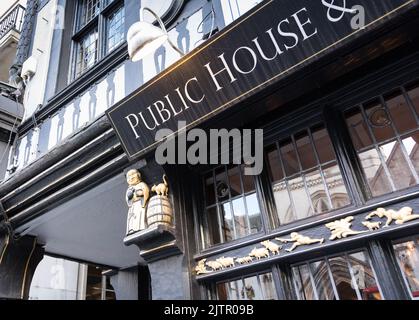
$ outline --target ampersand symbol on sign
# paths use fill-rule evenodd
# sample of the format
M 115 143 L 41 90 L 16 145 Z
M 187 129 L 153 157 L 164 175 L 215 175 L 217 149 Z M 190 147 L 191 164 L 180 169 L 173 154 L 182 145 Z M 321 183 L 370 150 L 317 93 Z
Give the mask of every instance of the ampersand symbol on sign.
M 328 8 L 327 12 L 327 16 L 330 21 L 333 22 L 337 22 L 341 20 L 347 12 L 348 13 L 356 13 L 356 10 L 352 9 L 346 7 L 346 0 L 341 0 L 342 3 L 341 6 L 335 4 L 336 0 L 322 0 L 322 4 Z

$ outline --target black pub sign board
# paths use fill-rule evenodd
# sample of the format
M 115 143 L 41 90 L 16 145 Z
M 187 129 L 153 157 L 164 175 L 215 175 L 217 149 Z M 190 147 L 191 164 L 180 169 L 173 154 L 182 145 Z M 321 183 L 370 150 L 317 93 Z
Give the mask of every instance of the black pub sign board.
M 361 33 L 366 32 L 392 16 L 417 4 L 418 0 L 266 0 L 218 34 L 213 37 L 108 110 L 106 112 L 129 158 L 133 159 L 151 150 L 159 144 L 156 134 L 161 136 L 174 135 L 181 129 L 189 129 L 256 93 L 339 46 L 346 43 Z M 165 133 L 159 129 L 165 129 Z

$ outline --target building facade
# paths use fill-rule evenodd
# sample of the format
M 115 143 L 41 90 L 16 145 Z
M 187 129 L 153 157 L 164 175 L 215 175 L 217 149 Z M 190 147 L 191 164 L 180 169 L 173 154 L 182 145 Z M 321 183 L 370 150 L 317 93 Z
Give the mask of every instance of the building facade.
M 0 172 L 2 181 L 6 172 L 11 143 L 15 138 L 17 128 L 21 121 L 23 116 L 23 107 L 20 102 L 19 98 L 20 96 L 15 85 L 9 83 L 9 68 L 14 62 L 17 51 L 17 47 L 20 37 L 20 33 L 23 25 L 23 21 L 25 10 L 26 1 L 11 1 L 7 0 L 0 3 L 0 158 Z
M 419 0 L 385 0 L 378 3 L 362 0 L 335 1 L 271 0 L 175 0 L 171 1 L 91 0 L 27 0 L 17 54 L 9 63 L 10 79 L 25 110 L 8 153 L 7 171 L 0 187 L 0 299 L 87 299 L 196 299 L 247 300 L 260 299 L 339 300 L 417 299 L 419 295 L 419 155 L 418 151 L 419 73 Z M 246 175 L 247 165 L 232 162 L 219 165 L 178 163 L 161 165 L 155 158 L 155 134 L 160 128 L 176 131 L 179 120 L 186 122 L 186 131 L 197 127 L 207 132 L 213 129 L 263 129 L 263 140 L 254 148 L 262 148 L 263 170 L 256 175 Z M 167 29 L 168 39 L 180 50 L 175 50 L 168 41 L 135 63 L 127 38 L 138 40 L 130 28 L 140 20 L 140 8 L 148 8 L 157 13 Z M 182 126 L 175 141 L 176 149 L 181 147 Z M 153 23 L 155 18 L 145 11 L 143 19 Z M 209 151 L 208 158 L 219 158 L 218 152 Z

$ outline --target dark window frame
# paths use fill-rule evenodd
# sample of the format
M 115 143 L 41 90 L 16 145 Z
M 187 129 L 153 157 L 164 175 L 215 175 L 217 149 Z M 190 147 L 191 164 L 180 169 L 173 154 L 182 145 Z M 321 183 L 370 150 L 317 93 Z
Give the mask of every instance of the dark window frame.
M 390 241 L 390 244 L 392 249 L 392 253 L 394 257 L 397 262 L 397 271 L 402 279 L 403 279 L 403 284 L 411 299 L 414 300 L 419 301 L 419 296 L 413 296 L 412 291 L 409 284 L 407 279 L 406 278 L 405 272 L 403 272 L 402 267 L 398 258 L 397 259 L 396 251 L 394 247 L 395 245 L 399 245 L 410 241 L 415 242 L 419 247 L 419 234 L 415 234 L 417 235 L 411 235 L 406 237 L 394 239 Z
M 417 79 L 399 85 L 390 87 L 377 94 L 351 106 L 344 107 L 340 109 L 341 117 L 345 118 L 345 113 L 353 109 L 360 109 L 362 118 L 367 127 L 368 133 L 372 141 L 371 145 L 367 147 L 363 147 L 357 151 L 352 139 L 350 149 L 351 147 L 357 156 L 356 162 L 362 163 L 359 157 L 359 154 L 368 150 L 376 150 L 379 156 L 386 177 L 390 184 L 392 191 L 380 195 L 374 196 L 368 182 L 367 176 L 361 165 L 360 166 L 364 187 L 368 189 L 366 193 L 367 195 L 366 202 L 376 199 L 385 198 L 395 192 L 400 192 L 414 190 L 418 188 L 419 184 L 419 177 L 402 141 L 404 136 L 419 132 L 419 117 L 412 101 L 408 94 L 407 88 L 415 84 L 419 85 L 419 83 Z M 405 188 L 397 188 L 392 180 L 392 176 L 387 163 L 383 158 L 382 152 L 380 151 L 380 147 L 394 141 L 400 145 L 404 158 L 413 177 L 416 181 L 416 184 Z M 407 106 L 413 115 L 417 125 L 417 127 L 402 133 L 400 133 L 391 114 L 385 97 L 394 93 L 399 91 L 407 103 Z M 386 112 L 391 122 L 391 128 L 394 133 L 392 137 L 379 142 L 375 136 L 373 130 L 373 126 L 366 112 L 366 107 L 373 102 L 378 102 Z M 346 122 L 345 124 L 345 130 L 347 127 Z
M 100 4 L 99 12 L 91 19 L 82 25 L 80 25 L 81 18 L 82 2 L 84 0 L 78 0 L 75 6 L 75 16 L 72 28 L 70 68 L 69 69 L 68 84 L 83 76 L 87 72 L 119 47 L 124 45 L 126 41 L 122 41 L 117 45 L 115 45 L 109 52 L 106 47 L 108 39 L 108 19 L 110 15 L 122 7 L 124 15 L 124 36 L 126 35 L 125 20 L 125 0 L 98 0 Z M 78 71 L 77 66 L 80 41 L 82 41 L 84 37 L 94 30 L 96 28 L 97 36 L 96 58 L 94 63 L 90 66 Z
M 419 77 L 407 80 L 403 77 L 399 81 L 391 82 L 381 86 L 379 90 L 371 94 L 363 92 L 357 96 L 351 98 L 346 102 L 343 98 L 340 103 L 333 103 L 329 105 L 316 103 L 318 108 L 294 112 L 273 123 L 267 124 L 264 129 L 268 128 L 269 133 L 273 131 L 272 127 L 277 128 L 274 134 L 269 135 L 264 141 L 266 147 L 282 139 L 286 139 L 292 133 L 297 133 L 316 123 L 323 123 L 328 133 L 333 146 L 337 162 L 351 202 L 348 206 L 295 221 L 282 225 L 278 223 L 276 207 L 273 192 L 262 194 L 260 188 L 267 190 L 273 187 L 268 183 L 272 181 L 267 165 L 267 153 L 264 154 L 265 165 L 261 174 L 255 177 L 257 194 L 261 208 L 262 220 L 264 224 L 263 232 L 267 234 L 272 231 L 276 231 L 300 229 L 321 219 L 337 216 L 345 212 L 351 212 L 373 204 L 396 198 L 408 198 L 419 191 L 419 184 L 406 189 L 376 197 L 372 196 L 366 188 L 368 184 L 358 158 L 347 156 L 351 153 L 357 155 L 351 139 L 342 145 L 336 133 L 342 133 L 350 137 L 342 114 L 347 110 L 359 104 L 369 101 L 375 97 L 386 94 L 402 86 L 407 87 L 419 81 Z M 205 254 L 212 252 L 220 252 L 231 246 L 236 247 L 258 236 L 258 234 L 250 235 L 246 237 L 208 247 L 202 246 L 203 242 L 202 233 L 197 229 L 199 239 L 198 252 Z M 200 206 L 195 213 L 200 228 L 206 228 L 202 223 L 202 216 L 205 211 L 205 206 Z M 204 184 L 201 191 L 204 192 Z M 333 92 L 334 96 L 339 94 Z M 202 173 L 207 172 L 201 169 Z
M 303 106 L 298 110 L 263 126 L 267 133 L 265 140 L 266 146 L 275 142 L 288 134 L 291 130 L 295 132 L 313 121 L 323 121 L 329 134 L 342 175 L 348 187 L 348 195 L 354 200 L 351 206 L 324 214 L 319 215 L 278 227 L 272 227 L 272 222 L 265 228 L 267 235 L 271 232 L 294 231 L 302 230 L 319 220 L 332 218 L 348 212 L 353 213 L 360 213 L 366 208 L 371 208 L 377 205 L 391 205 L 399 202 L 414 201 L 419 193 L 419 184 L 410 188 L 376 197 L 372 197 L 366 187 L 368 185 L 359 162 L 343 116 L 345 111 L 359 104 L 369 101 L 375 97 L 389 93 L 402 86 L 408 87 L 419 82 L 419 65 L 418 60 L 419 52 L 415 52 L 395 60 L 388 64 L 379 61 L 379 66 L 366 75 L 364 71 L 359 74 L 362 78 L 350 82 L 320 99 Z M 398 242 L 408 235 L 417 234 L 417 229 L 405 229 L 403 237 L 397 232 L 379 241 L 373 238 L 361 247 L 357 241 L 347 243 L 348 249 L 344 251 L 339 243 L 329 248 L 327 256 L 335 256 L 342 252 L 355 252 L 366 248 L 372 268 L 377 275 L 376 280 L 380 285 L 383 299 L 408 299 L 406 284 L 402 283 L 396 288 L 392 286 L 397 280 L 398 269 L 393 266 L 393 259 L 382 255 L 394 241 Z M 290 266 L 306 260 L 302 254 L 283 261 L 279 265 L 267 262 L 259 266 L 258 274 L 269 268 L 273 274 L 279 298 L 295 299 Z M 214 254 L 228 254 L 228 250 L 235 250 L 249 244 L 253 239 L 241 239 L 240 243 L 229 243 L 213 247 L 209 249 L 196 248 L 201 257 L 208 257 Z M 267 192 L 261 196 L 262 205 L 262 216 L 269 215 L 267 221 L 274 221 L 275 206 L 273 196 Z M 263 173 L 256 178 L 269 192 L 270 178 L 265 163 Z M 205 294 L 211 298 L 215 291 L 214 284 L 219 280 L 201 282 L 201 288 L 205 288 Z M 203 211 L 198 208 L 194 216 L 200 216 Z M 223 276 L 223 281 L 229 281 L 228 276 Z M 383 271 L 387 265 L 390 269 Z M 281 295 L 279 293 L 289 289 Z M 197 237 L 200 237 L 196 228 Z M 385 261 L 384 267 L 380 264 Z M 247 275 L 244 269 L 242 274 Z M 390 255 L 395 253 L 390 250 Z M 372 244 L 377 244 L 377 248 Z
M 253 176 L 253 180 L 255 189 L 247 192 L 244 190 L 243 173 L 241 169 L 240 173 L 241 194 L 234 196 L 231 195 L 231 188 L 229 188 L 229 194 L 226 200 L 219 201 L 216 194 L 216 185 L 214 185 L 214 190 L 215 202 L 207 206 L 205 192 L 205 178 L 208 174 L 212 174 L 213 181 L 217 180 L 215 172 L 219 169 L 223 168 L 229 184 L 230 178 L 228 175 L 228 167 L 232 165 L 214 165 L 209 169 L 207 168 L 200 173 L 201 178 L 202 194 L 203 204 L 199 206 L 197 217 L 197 221 L 199 221 L 199 229 L 198 233 L 199 245 L 201 251 L 210 250 L 226 246 L 256 237 L 266 232 L 266 223 L 264 217 L 266 213 L 264 210 L 263 201 L 258 190 L 258 176 Z M 250 229 L 250 225 L 246 197 L 255 194 L 257 199 L 260 211 L 261 227 L 260 231 L 252 233 L 251 232 L 242 237 L 235 237 L 232 240 L 226 240 L 225 236 L 222 232 L 223 226 L 222 219 L 223 219 L 220 208 L 224 203 L 230 203 L 230 211 L 233 216 L 233 231 L 235 236 L 236 235 L 233 206 L 232 201 L 238 199 L 243 198 L 243 202 L 246 210 L 246 218 L 248 221 L 248 226 Z M 206 218 L 207 210 L 215 208 L 217 212 L 217 219 L 220 223 L 219 230 L 220 242 L 216 244 L 212 244 L 208 242 L 209 236 L 208 220 Z M 233 165 L 235 167 L 240 167 L 240 165 Z
M 338 160 L 339 155 L 334 147 L 326 120 L 322 115 L 320 110 L 300 122 L 291 125 L 281 124 L 280 126 L 286 129 L 279 133 L 270 137 L 265 143 L 264 156 L 266 164 L 263 169 L 262 175 L 265 175 L 270 183 L 268 187 L 272 189 L 271 199 L 270 200 L 274 208 L 270 214 L 274 216 L 275 224 L 271 227 L 275 230 L 294 226 L 301 223 L 302 224 L 311 220 L 315 217 L 323 217 L 354 208 L 355 201 L 353 196 L 350 192 L 349 183 L 345 177 L 344 171 Z M 316 170 L 320 170 L 323 184 L 328 185 L 323 171 L 324 167 L 334 163 L 339 169 L 350 203 L 345 206 L 337 208 L 332 208 L 331 210 L 319 213 L 314 213 L 310 216 L 300 219 L 296 219 L 288 223 L 281 223 L 277 209 L 275 200 L 273 196 L 273 186 L 274 180 L 268 162 L 267 148 L 274 146 L 279 154 L 279 146 L 281 141 L 291 139 L 298 157 L 299 167 L 299 171 L 289 176 L 286 174 L 281 160 L 282 168 L 285 174 L 281 181 L 285 181 L 288 190 L 288 181 L 301 176 L 307 193 L 308 188 L 305 176 L 308 173 L 312 173 Z M 309 132 L 310 142 L 316 157 L 317 164 L 313 167 L 303 169 L 301 166 L 300 156 L 296 145 L 295 136 L 303 131 Z M 314 127 L 323 127 L 326 131 L 329 137 L 332 142 L 335 159 L 323 163 L 319 157 L 315 142 L 312 136 Z M 290 196 L 290 205 L 294 207 L 292 199 Z M 328 194 L 328 200 L 332 201 L 330 194 Z M 313 205 L 310 199 L 310 206 Z M 308 194 L 307 197 L 310 198 Z
M 269 268 L 262 269 L 258 271 L 247 273 L 242 274 L 242 275 L 224 279 L 217 281 L 212 282 L 207 286 L 206 291 L 207 297 L 211 300 L 216 300 L 221 301 L 218 298 L 217 285 L 231 282 L 241 280 L 244 285 L 244 279 L 250 278 L 256 276 L 258 277 L 262 275 L 270 273 L 272 277 L 272 281 L 277 300 L 279 300 L 280 296 L 280 287 L 278 286 L 276 273 L 275 266 L 273 265 Z M 259 286 L 260 284 L 258 280 Z
M 335 253 L 319 257 L 306 260 L 302 262 L 292 263 L 288 265 L 288 269 L 292 270 L 295 267 L 299 267 L 303 265 L 307 266 L 310 276 L 311 280 L 311 284 L 315 293 L 316 300 L 319 300 L 318 295 L 317 288 L 314 284 L 314 276 L 309 264 L 322 261 L 326 262 L 326 265 L 329 276 L 334 292 L 335 296 L 337 295 L 339 297 L 334 277 L 332 276 L 332 272 L 329 260 L 331 259 L 344 257 L 345 261 L 348 265 L 348 269 L 351 276 L 351 280 L 354 281 L 353 267 L 350 263 L 349 256 L 353 254 L 360 253 L 364 253 L 374 276 L 374 280 L 376 281 L 377 287 L 382 299 L 385 300 L 379 281 L 377 279 L 377 274 L 374 267 L 373 263 L 369 255 L 368 251 L 366 247 L 359 247 L 359 248 L 346 251 L 335 252 Z M 290 280 L 292 284 L 294 292 L 296 296 L 296 300 L 299 300 L 296 286 L 296 282 L 293 275 L 291 271 L 290 275 L 291 279 Z M 361 300 L 360 290 L 355 282 L 355 289 L 358 299 Z M 340 298 L 336 299 L 340 301 Z

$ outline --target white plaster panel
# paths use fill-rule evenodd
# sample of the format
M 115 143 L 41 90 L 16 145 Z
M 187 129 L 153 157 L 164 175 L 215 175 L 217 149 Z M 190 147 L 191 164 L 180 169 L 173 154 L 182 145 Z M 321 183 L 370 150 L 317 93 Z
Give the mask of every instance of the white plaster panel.
M 237 19 L 248 11 L 259 3 L 263 1 L 264 0 L 220 0 L 220 1 L 222 8 L 225 24 L 226 26 L 233 22 L 233 21 Z
M 38 14 L 38 17 L 36 23 L 36 31 L 34 35 L 33 47 L 31 55 L 37 60 L 36 72 L 30 80 L 26 88 L 24 103 L 25 109 L 25 113 L 24 120 L 30 117 L 36 109 L 39 104 L 43 104 L 50 57 L 51 51 L 52 37 L 55 24 L 54 23 L 52 14 L 53 10 L 56 6 L 56 0 L 54 1 L 49 1 Z

